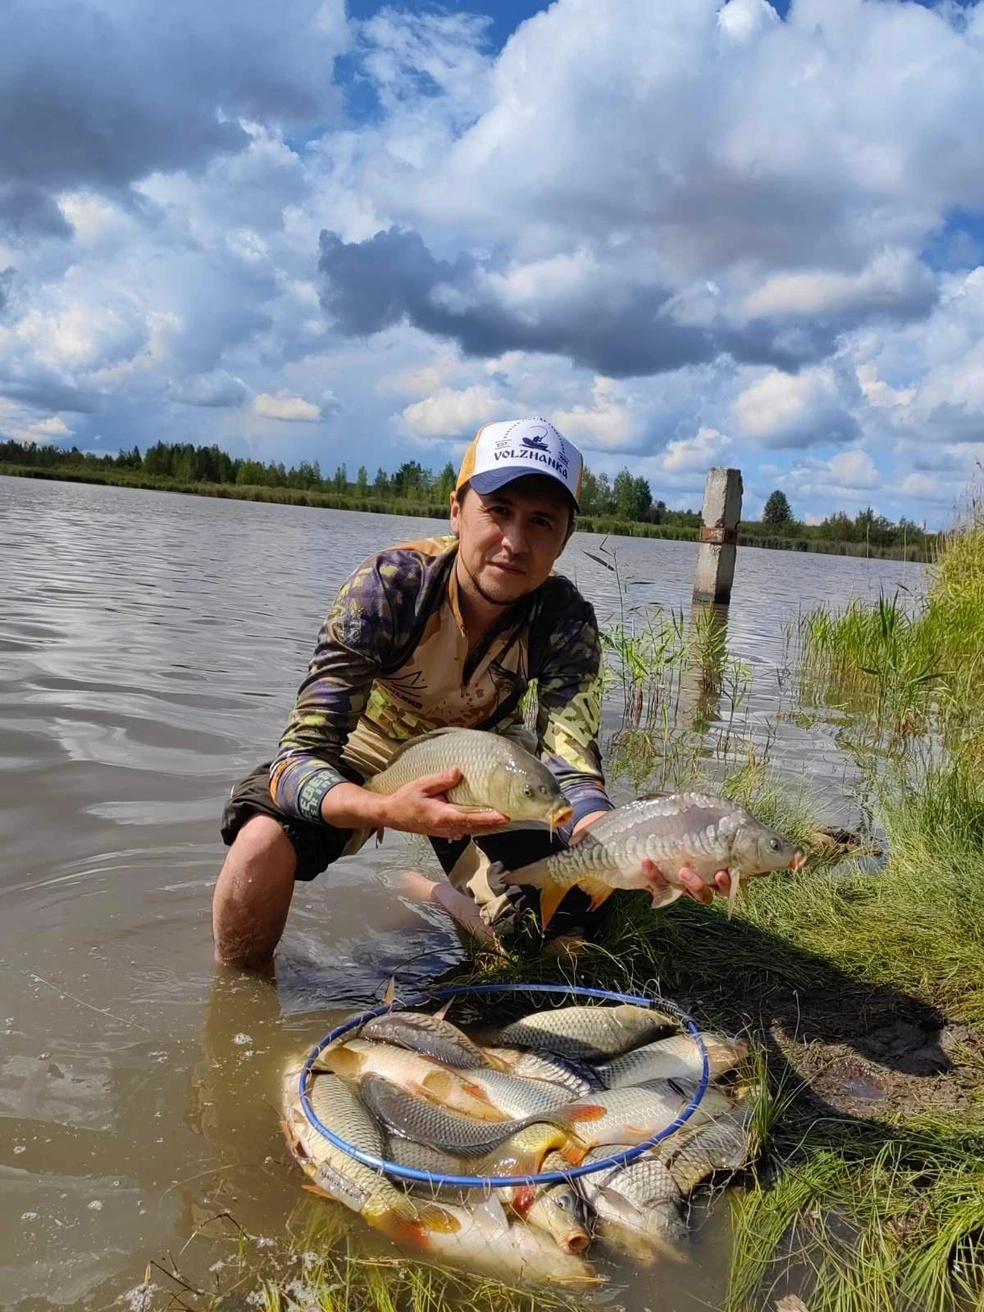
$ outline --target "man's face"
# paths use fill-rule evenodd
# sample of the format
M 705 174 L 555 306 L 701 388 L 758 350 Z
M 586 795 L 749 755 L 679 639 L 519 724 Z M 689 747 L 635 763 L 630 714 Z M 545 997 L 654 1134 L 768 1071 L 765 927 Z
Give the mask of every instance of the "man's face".
M 469 488 L 462 504 L 452 493 L 451 524 L 459 540 L 459 563 L 477 591 L 486 601 L 507 607 L 533 591 L 547 579 L 570 534 L 571 504 L 565 492 L 552 478 L 532 474 L 518 479 L 486 497 Z

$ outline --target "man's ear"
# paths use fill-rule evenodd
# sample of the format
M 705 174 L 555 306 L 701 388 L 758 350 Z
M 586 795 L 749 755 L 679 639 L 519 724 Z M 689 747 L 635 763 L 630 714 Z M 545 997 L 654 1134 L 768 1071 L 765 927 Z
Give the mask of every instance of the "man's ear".
M 452 532 L 456 538 L 459 536 L 459 529 L 461 509 L 456 492 L 452 491 L 450 494 L 450 524 Z

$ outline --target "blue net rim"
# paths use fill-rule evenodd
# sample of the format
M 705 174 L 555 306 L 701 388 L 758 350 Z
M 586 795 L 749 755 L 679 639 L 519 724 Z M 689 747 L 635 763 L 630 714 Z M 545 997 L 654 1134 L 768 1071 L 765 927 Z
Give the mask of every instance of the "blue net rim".
M 710 1079 L 709 1059 L 706 1047 L 695 1021 L 676 1004 L 657 995 L 647 996 L 574 985 L 491 983 L 452 987 L 419 993 L 376 1006 L 346 1021 L 329 1032 L 309 1054 L 300 1073 L 298 1091 L 302 1108 L 311 1125 L 333 1145 L 364 1165 L 398 1178 L 435 1187 L 445 1186 L 488 1189 L 559 1183 L 631 1162 L 681 1128 L 694 1114 L 702 1101 Z M 673 1013 L 696 1044 L 702 1060 L 702 1074 L 695 1092 L 685 1107 L 670 1124 L 646 1141 L 605 1159 L 565 1170 L 517 1176 L 479 1176 L 436 1173 L 400 1165 L 360 1149 L 339 1137 L 319 1120 L 309 1100 L 307 1087 L 314 1063 L 325 1048 L 352 1030 L 389 1011 L 406 1009 L 465 995 L 487 995 L 497 993 L 550 994 L 632 1004 Z

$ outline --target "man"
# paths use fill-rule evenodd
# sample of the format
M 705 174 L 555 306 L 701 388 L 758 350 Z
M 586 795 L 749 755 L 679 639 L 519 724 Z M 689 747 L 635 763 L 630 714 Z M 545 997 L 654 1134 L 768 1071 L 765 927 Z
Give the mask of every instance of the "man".
M 468 813 L 450 804 L 445 794 L 461 777 L 457 769 L 421 778 L 387 797 L 374 795 L 360 785 L 384 767 L 401 743 L 439 726 L 480 728 L 517 737 L 544 759 L 573 808 L 571 840 L 612 806 L 605 791 L 597 739 L 600 725 L 600 644 L 593 610 L 568 579 L 552 571 L 573 530 L 582 473 L 582 454 L 546 420 L 532 418 L 484 425 L 466 451 L 451 500 L 451 536 L 386 549 L 362 563 L 342 586 L 323 628 L 274 762 L 259 768 L 234 788 L 223 815 L 222 838 L 231 845 L 212 899 L 216 958 L 254 969 L 268 962 L 283 932 L 296 879 L 309 880 L 341 856 L 356 852 L 371 834 L 388 828 L 429 836 L 453 887 L 429 888 L 460 923 L 488 925 L 499 931 L 515 918 L 512 897 L 488 884 L 487 871 L 494 860 L 514 868 L 540 857 L 564 840 L 538 831 L 501 832 L 508 819 L 495 811 Z M 535 677 L 538 703 L 535 743 L 523 726 L 521 699 Z M 584 916 L 572 892 L 554 922 L 561 931 Z M 694 875 L 688 890 L 701 901 L 711 897 Z M 727 892 L 727 874 L 720 875 L 717 887 Z

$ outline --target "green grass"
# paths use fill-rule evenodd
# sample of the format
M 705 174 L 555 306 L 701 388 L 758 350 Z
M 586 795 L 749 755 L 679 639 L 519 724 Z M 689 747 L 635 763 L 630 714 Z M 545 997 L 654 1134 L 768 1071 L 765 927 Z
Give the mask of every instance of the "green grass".
M 984 1282 L 984 1133 L 972 1134 L 953 1121 L 895 1130 L 868 1124 L 832 1121 L 805 1126 L 785 1125 L 772 1141 L 773 1171 L 746 1195 L 737 1208 L 729 1312 L 743 1312 L 752 1307 L 771 1307 L 786 1290 L 808 1288 L 809 1312 L 949 1312 L 958 1307 L 978 1307 Z M 789 1132 L 796 1127 L 806 1132 L 795 1140 Z

